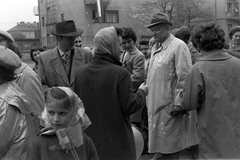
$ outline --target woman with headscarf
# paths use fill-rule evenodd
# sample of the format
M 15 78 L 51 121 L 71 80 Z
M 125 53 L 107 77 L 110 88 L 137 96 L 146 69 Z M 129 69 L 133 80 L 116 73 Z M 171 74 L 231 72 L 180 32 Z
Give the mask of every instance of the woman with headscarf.
M 28 101 L 27 97 L 14 81 L 15 81 L 17 75 L 13 72 L 21 65 L 21 61 L 15 53 L 8 49 L 4 47 L 0 46 L 0 160 L 26 160 L 26 153 L 28 146 L 29 141 L 33 138 L 34 134 L 30 129 L 34 127 L 33 126 L 30 114 L 32 111 L 30 106 L 30 102 Z
M 145 105 L 145 97 L 148 91 L 148 87 L 142 83 L 137 91 L 134 95 L 130 74 L 127 70 L 123 68 L 119 60 L 121 52 L 120 48 L 121 40 L 121 30 L 114 27 L 108 27 L 100 30 L 95 36 L 93 41 L 94 43 L 94 57 L 92 62 L 80 68 L 76 75 L 76 79 L 74 83 L 74 90 L 79 96 L 83 102 L 86 110 L 86 114 L 90 117 L 92 124 L 85 131 L 92 140 L 96 147 L 100 159 L 105 160 L 136 160 L 136 152 L 132 130 L 129 116 Z

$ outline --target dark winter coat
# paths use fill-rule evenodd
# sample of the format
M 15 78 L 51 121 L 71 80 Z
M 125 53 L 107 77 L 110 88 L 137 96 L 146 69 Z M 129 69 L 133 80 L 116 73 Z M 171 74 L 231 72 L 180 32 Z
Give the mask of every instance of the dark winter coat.
M 77 73 L 73 88 L 83 102 L 86 113 L 89 117 L 92 123 L 84 132 L 92 139 L 94 144 L 96 147 L 98 154 L 100 160 L 136 160 L 136 153 L 133 134 L 129 116 L 140 108 L 145 104 L 145 93 L 141 88 L 134 95 L 130 74 L 126 69 L 122 67 L 120 62 L 115 57 L 118 51 L 117 44 L 119 47 L 116 32 L 113 26 L 103 30 L 103 35 L 99 34 L 95 36 L 104 37 L 99 39 L 105 42 L 99 45 L 98 45 L 95 39 L 95 55 L 92 62 L 80 68 Z

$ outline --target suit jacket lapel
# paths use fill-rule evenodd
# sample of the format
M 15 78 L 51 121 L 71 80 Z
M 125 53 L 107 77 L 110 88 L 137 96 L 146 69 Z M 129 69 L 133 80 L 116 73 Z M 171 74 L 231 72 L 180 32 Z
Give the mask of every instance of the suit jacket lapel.
M 70 87 L 74 81 L 77 70 L 80 68 L 83 63 L 82 60 L 83 62 L 83 56 L 82 58 L 81 54 L 75 53 L 79 51 L 80 50 L 75 50 L 75 47 L 72 51 L 74 52 L 72 60 L 71 77 L 70 75 Z
M 69 81 L 63 65 L 62 62 L 62 61 L 59 55 L 57 47 L 53 50 L 52 55 L 52 57 L 50 63 L 53 68 L 55 71 L 60 77 L 62 79 L 69 85 Z

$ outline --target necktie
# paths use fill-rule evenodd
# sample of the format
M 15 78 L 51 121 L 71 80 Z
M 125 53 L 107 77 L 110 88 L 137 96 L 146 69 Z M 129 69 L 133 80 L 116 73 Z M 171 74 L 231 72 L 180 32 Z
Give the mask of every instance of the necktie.
M 70 58 L 70 56 L 68 52 L 62 55 L 62 59 L 64 67 L 66 67 L 68 62 L 69 62 Z

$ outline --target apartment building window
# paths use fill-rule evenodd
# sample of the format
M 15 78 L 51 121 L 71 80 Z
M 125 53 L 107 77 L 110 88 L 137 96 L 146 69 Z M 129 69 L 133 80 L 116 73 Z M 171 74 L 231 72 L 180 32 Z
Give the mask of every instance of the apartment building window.
M 99 18 L 98 15 L 97 10 L 93 10 L 93 22 L 96 23 L 119 23 L 119 14 L 117 10 L 105 10 L 104 14 L 104 18 Z
M 114 10 L 106 10 L 105 13 L 105 22 L 110 23 L 108 22 L 114 23 L 118 23 L 119 22 L 118 15 L 118 11 Z
M 45 20 L 43 16 L 42 18 L 42 27 L 46 26 L 45 25 Z
M 233 7 L 232 8 L 232 3 L 227 3 L 227 13 L 232 13 Z
M 56 5 L 56 1 L 54 0 L 47 0 L 47 25 L 50 24 L 56 23 L 56 12 L 57 8 Z
M 234 8 L 233 13 L 234 11 L 234 16 L 239 17 L 239 9 L 238 5 L 240 5 L 238 3 L 234 3 Z

